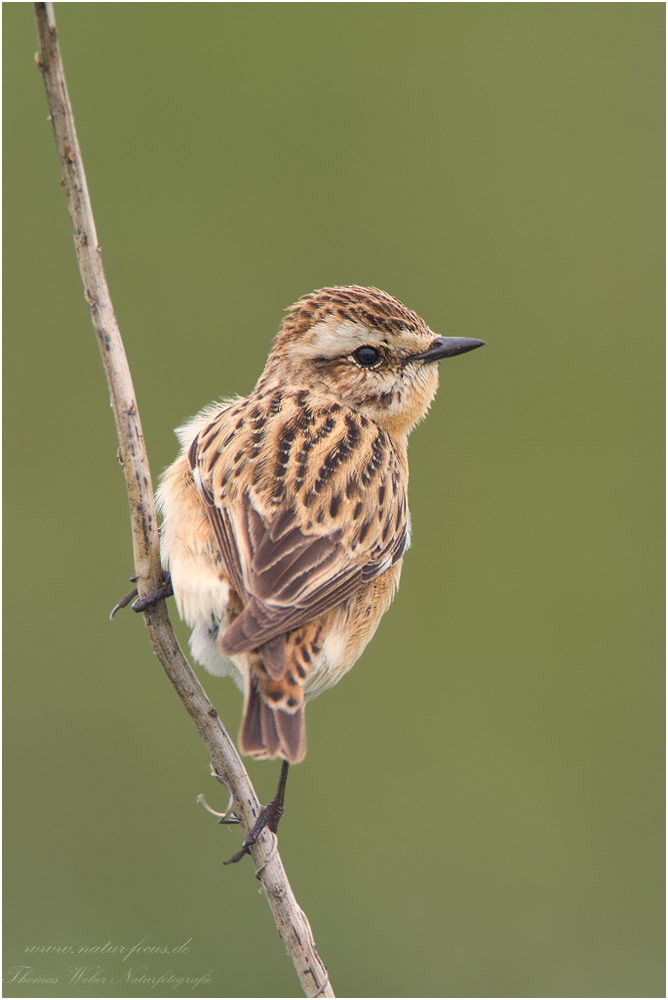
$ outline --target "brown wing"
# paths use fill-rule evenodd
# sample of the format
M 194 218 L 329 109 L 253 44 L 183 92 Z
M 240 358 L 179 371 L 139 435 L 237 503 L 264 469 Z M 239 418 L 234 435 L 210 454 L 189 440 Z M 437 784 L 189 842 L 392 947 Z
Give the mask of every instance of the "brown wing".
M 349 559 L 340 541 L 341 531 L 337 530 L 330 536 L 305 536 L 299 527 L 293 510 L 282 511 L 269 525 L 258 515 L 246 494 L 241 511 L 210 509 L 210 517 L 217 537 L 224 536 L 223 549 L 233 555 L 246 597 L 242 614 L 225 633 L 222 649 L 229 655 L 256 648 L 276 637 L 318 616 L 343 601 L 365 581 L 380 571 L 381 563 L 363 565 Z
M 396 456 L 386 435 L 365 418 L 336 405 L 312 412 L 311 424 L 303 418 L 304 406 L 277 405 L 270 400 L 264 422 L 257 418 L 237 419 L 235 439 L 230 439 L 229 425 L 238 415 L 240 403 L 219 427 L 207 428 L 189 450 L 189 458 L 230 578 L 241 599 L 244 610 L 226 632 L 222 641 L 223 651 L 231 655 L 259 647 L 335 607 L 401 557 L 407 540 L 407 511 L 404 487 Z M 250 407 L 253 397 L 243 403 Z

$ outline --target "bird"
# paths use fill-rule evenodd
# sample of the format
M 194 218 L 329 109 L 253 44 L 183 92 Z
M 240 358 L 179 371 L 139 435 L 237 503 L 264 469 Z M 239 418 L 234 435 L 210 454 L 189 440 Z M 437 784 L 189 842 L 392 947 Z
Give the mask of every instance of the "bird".
M 210 404 L 177 430 L 181 453 L 163 475 L 157 492 L 162 566 L 169 575 L 179 614 L 192 629 L 190 644 L 193 657 L 214 675 L 231 675 L 245 697 L 238 745 L 242 753 L 257 759 L 282 758 L 283 794 L 288 766 L 302 761 L 306 752 L 305 703 L 337 683 L 360 657 L 395 595 L 412 530 L 407 498 L 409 433 L 426 416 L 438 388 L 439 361 L 483 346 L 483 340 L 435 335 L 420 316 L 384 290 L 353 285 L 323 288 L 303 296 L 287 310 L 257 384 L 250 394 Z M 283 805 L 280 784 L 273 810 L 259 819 L 274 828 Z

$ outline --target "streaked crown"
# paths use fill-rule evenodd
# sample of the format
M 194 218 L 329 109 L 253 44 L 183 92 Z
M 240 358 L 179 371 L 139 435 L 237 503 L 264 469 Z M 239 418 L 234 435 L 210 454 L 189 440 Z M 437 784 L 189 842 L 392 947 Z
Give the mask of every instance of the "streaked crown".
M 390 434 L 406 435 L 427 412 L 438 387 L 438 365 L 432 362 L 442 357 L 432 349 L 439 339 L 420 316 L 392 296 L 376 288 L 353 286 L 320 289 L 301 298 L 289 309 L 276 338 L 258 387 L 286 384 L 303 386 L 316 395 L 333 397 L 373 420 Z
M 422 318 L 397 299 L 385 292 L 375 288 L 366 288 L 353 285 L 320 289 L 304 296 L 289 308 L 277 340 L 298 337 L 323 322 L 333 323 L 345 330 L 351 326 L 360 325 L 369 331 L 375 331 L 391 337 L 401 337 L 402 331 L 411 330 L 417 334 L 432 335 Z

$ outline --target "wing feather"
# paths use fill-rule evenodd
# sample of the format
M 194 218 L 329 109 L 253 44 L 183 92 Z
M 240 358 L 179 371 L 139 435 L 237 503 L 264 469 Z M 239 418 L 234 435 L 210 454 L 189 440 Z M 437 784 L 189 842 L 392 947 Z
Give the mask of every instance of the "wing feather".
M 312 426 L 301 427 L 301 439 L 297 431 L 303 407 L 290 410 L 290 399 L 283 394 L 278 405 L 269 398 L 266 414 L 252 396 L 229 408 L 190 445 L 189 455 L 194 481 L 204 500 L 208 517 L 230 579 L 244 608 L 220 641 L 228 656 L 258 648 L 337 606 L 399 559 L 406 546 L 408 526 L 404 479 L 399 473 L 399 460 L 387 435 L 361 415 L 349 410 L 336 422 L 331 413 L 342 409 L 338 403 L 310 410 Z M 340 506 L 344 495 L 355 500 L 343 511 Z

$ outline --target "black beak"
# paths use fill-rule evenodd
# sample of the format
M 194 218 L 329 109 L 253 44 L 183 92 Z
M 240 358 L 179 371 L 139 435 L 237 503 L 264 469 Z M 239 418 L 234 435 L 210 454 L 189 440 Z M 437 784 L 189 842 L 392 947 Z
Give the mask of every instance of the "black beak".
M 464 353 L 485 345 L 485 342 L 480 340 L 454 337 L 437 337 L 425 352 L 411 356 L 407 361 L 416 361 L 421 360 L 429 362 L 436 361 L 449 357 Z

